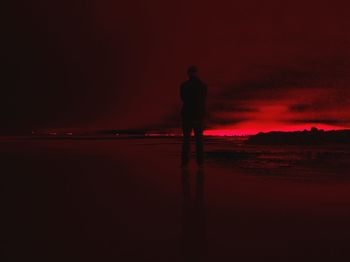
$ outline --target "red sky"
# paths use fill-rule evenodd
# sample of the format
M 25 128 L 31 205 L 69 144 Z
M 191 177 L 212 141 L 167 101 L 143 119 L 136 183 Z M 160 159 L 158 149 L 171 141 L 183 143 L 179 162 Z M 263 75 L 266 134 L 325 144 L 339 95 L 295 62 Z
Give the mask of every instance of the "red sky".
M 297 130 L 316 126 L 328 129 L 349 127 L 350 113 L 349 109 L 350 31 L 349 6 L 343 1 L 196 1 L 162 1 L 158 0 L 114 1 L 56 1 L 41 1 L 14 2 L 4 18 L 5 32 L 1 50 L 5 67 L 1 108 L 2 130 L 16 130 L 50 128 L 75 128 L 156 129 L 175 128 L 179 126 L 179 85 L 186 77 L 186 69 L 189 64 L 197 64 L 202 78 L 209 86 L 208 108 L 209 114 L 207 126 L 211 129 L 231 131 L 235 133 L 247 133 L 272 130 Z

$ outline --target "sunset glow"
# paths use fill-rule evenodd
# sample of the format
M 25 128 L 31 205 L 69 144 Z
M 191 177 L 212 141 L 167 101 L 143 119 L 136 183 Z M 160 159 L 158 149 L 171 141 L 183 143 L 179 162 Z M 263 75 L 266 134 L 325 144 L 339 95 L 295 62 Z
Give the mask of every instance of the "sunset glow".
M 321 129 L 325 131 L 334 130 L 341 130 L 346 128 L 319 124 L 313 125 L 309 125 L 281 126 L 275 126 L 271 127 L 265 126 L 267 127 L 256 126 L 254 129 L 254 125 L 248 125 L 242 125 L 239 127 L 235 127 L 220 129 L 209 129 L 204 131 L 204 135 L 209 136 L 241 136 L 254 135 L 260 132 L 267 132 L 276 131 L 289 132 L 309 130 L 313 127 L 316 127 L 317 129 Z

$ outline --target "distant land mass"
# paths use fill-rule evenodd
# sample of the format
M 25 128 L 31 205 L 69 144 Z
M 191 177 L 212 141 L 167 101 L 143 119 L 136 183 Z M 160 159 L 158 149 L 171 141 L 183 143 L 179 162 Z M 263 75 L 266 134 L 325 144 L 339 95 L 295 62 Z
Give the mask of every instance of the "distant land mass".
M 97 131 L 96 134 L 101 135 L 136 135 L 143 136 L 147 134 L 147 130 L 139 129 L 125 129 L 121 130 L 105 130 Z
M 253 136 L 250 136 L 246 142 L 247 144 L 260 145 L 279 145 L 283 144 L 290 145 L 307 145 L 330 144 L 350 144 L 350 129 L 342 130 L 336 130 L 326 131 L 312 127 L 311 130 L 298 131 L 292 132 L 279 132 L 275 131 L 266 133 L 259 133 Z

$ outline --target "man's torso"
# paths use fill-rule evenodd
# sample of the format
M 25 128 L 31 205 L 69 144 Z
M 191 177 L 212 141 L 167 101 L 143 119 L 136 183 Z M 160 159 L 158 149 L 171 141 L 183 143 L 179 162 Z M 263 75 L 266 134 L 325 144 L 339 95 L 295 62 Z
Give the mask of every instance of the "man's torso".
M 196 78 L 194 79 L 190 79 L 186 81 L 182 84 L 180 88 L 181 97 L 183 104 L 182 108 L 181 113 L 183 119 L 192 120 L 203 120 L 205 113 L 205 103 L 207 90 L 207 86 L 202 82 Z

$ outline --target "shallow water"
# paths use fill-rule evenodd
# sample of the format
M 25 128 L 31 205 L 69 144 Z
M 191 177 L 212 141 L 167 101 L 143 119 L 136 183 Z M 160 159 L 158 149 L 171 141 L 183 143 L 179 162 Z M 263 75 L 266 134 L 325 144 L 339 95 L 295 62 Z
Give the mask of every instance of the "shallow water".
M 55 140 L 1 139 L 0 146 L 2 169 L 3 215 L 5 219 L 2 228 L 5 255 L 8 261 L 34 260 L 39 261 L 60 261 L 64 260 L 87 261 L 241 261 L 271 260 L 276 261 L 324 261 L 349 259 L 348 248 L 350 237 L 350 180 L 347 172 L 349 164 L 349 150 L 338 146 L 316 147 L 288 147 L 246 146 L 240 141 L 229 139 L 210 139 L 206 144 L 207 161 L 203 172 L 198 172 L 193 162 L 186 173 L 179 168 L 181 141 L 177 138 L 86 140 Z

